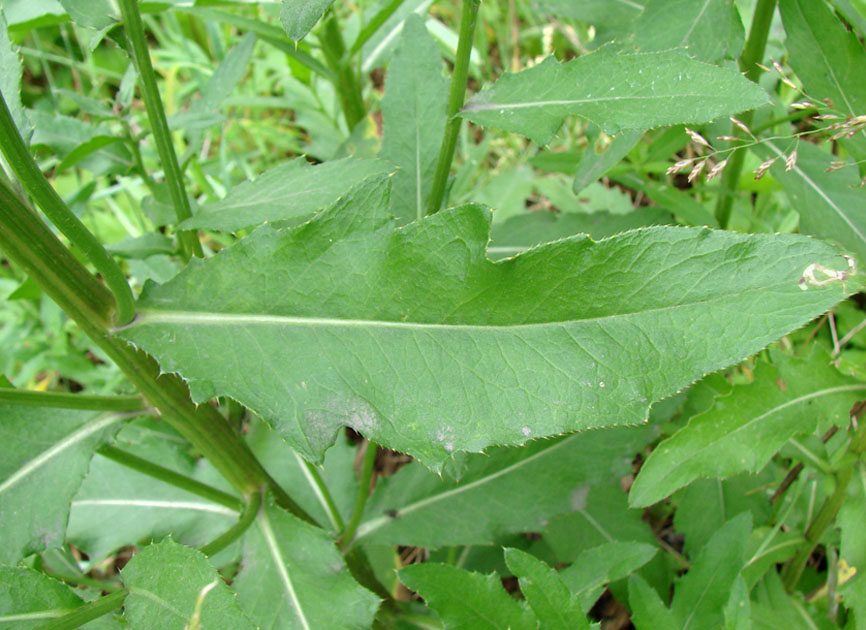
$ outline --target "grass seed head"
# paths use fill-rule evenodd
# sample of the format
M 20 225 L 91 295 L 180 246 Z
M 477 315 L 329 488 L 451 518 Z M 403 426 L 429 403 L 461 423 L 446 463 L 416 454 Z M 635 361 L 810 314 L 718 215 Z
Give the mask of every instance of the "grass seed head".
M 712 148 L 708 141 L 700 134 L 688 128 L 684 128 L 686 132 L 694 143 L 710 148 Z
M 698 177 L 705 167 L 708 159 L 704 159 L 695 164 L 688 176 L 688 182 L 691 183 Z
M 774 163 L 776 162 L 778 158 L 773 158 L 766 161 L 759 166 L 754 172 L 755 175 L 754 180 L 760 180 Z
M 725 167 L 727 163 L 727 158 L 714 166 L 708 173 L 707 178 L 707 182 L 713 179 L 720 174 Z
M 788 171 L 792 170 L 795 166 L 797 161 L 798 153 L 797 148 L 791 152 L 791 154 L 787 156 L 785 163 L 785 170 Z

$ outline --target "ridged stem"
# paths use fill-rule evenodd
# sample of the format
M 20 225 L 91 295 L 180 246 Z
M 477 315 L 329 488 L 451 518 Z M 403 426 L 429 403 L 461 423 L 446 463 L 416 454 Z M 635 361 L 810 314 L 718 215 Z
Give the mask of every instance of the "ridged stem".
M 481 0 L 463 0 L 462 13 L 457 51 L 449 91 L 449 100 L 447 112 L 447 121 L 427 208 L 427 215 L 436 213 L 441 209 L 445 196 L 451 166 L 456 148 L 461 120 L 458 115 L 464 103 L 472 47 L 477 19 L 477 15 Z
M 365 506 L 370 493 L 370 488 L 373 469 L 378 449 L 378 445 L 368 440 L 366 443 L 359 483 L 359 489 L 350 519 L 340 537 L 340 547 L 345 550 L 351 546 L 358 526 L 363 516 Z
M 325 20 L 323 32 L 321 38 L 321 46 L 329 65 L 335 74 L 337 80 L 336 85 L 342 104 L 348 127 L 350 131 L 365 117 L 366 113 L 363 101 L 359 79 L 352 65 L 351 59 L 347 53 L 336 15 L 332 12 Z
M 207 556 L 212 556 L 221 551 L 233 543 L 245 533 L 253 523 L 260 510 L 262 503 L 262 493 L 258 492 L 251 495 L 244 508 L 237 523 L 221 535 L 209 543 L 199 549 Z
M 7 403 L 25 406 L 101 411 L 128 412 L 141 411 L 146 408 L 144 400 L 139 396 L 99 396 L 76 394 L 61 392 L 46 392 L 0 388 L 0 403 Z
M 173 144 L 155 74 L 151 61 L 137 0 L 118 0 L 132 56 L 140 76 L 142 95 L 156 146 L 178 222 L 182 221 L 192 216 L 189 202 L 183 182 L 183 176 Z M 202 250 L 196 232 L 179 232 L 179 238 L 184 259 L 188 260 L 192 255 L 202 257 Z
M 124 273 L 96 238 L 72 212 L 43 175 L 24 142 L 15 124 L 4 98 L 0 93 L 0 149 L 22 186 L 51 221 L 85 256 L 102 276 L 112 293 L 116 307 L 116 323 L 123 325 L 131 321 L 135 313 L 133 295 Z
M 20 266 L 41 289 L 107 354 L 161 416 L 186 439 L 200 450 L 233 487 L 246 497 L 266 484 L 272 488 L 279 504 L 308 522 L 314 522 L 269 476 L 240 436 L 214 407 L 208 404 L 195 405 L 190 398 L 187 386 L 180 378 L 172 374 L 163 374 L 154 359 L 109 333 L 108 315 L 111 304 L 110 295 L 67 250 L 41 220 L 27 209 L 5 184 L 0 181 L 0 246 L 9 260 Z

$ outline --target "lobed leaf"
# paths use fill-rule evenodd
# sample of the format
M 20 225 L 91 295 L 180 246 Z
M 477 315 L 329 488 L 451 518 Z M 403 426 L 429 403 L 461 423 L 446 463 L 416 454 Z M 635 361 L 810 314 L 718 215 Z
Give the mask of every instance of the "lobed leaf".
M 271 504 L 262 509 L 254 525 L 244 538 L 242 569 L 233 585 L 239 596 L 242 607 L 261 630 L 325 628 L 332 630 L 360 630 L 370 627 L 379 604 L 377 597 L 357 584 L 349 572 L 333 540 L 325 531 L 302 521 Z
M 239 608 L 236 595 L 231 591 L 217 571 L 203 554 L 195 549 L 178 544 L 169 538 L 162 542 L 147 546 L 133 557 L 120 573 L 129 592 L 124 603 L 124 616 L 132 630 L 257 630 L 256 626 Z
M 692 59 L 682 50 L 624 54 L 605 49 L 563 64 L 550 57 L 534 67 L 516 74 L 507 73 L 493 85 L 472 97 L 461 112 L 463 116 L 475 123 L 522 134 L 543 145 L 549 143 L 568 115 L 578 115 L 595 123 L 610 135 L 629 129 L 645 129 L 680 123 L 700 123 L 761 106 L 769 102 L 765 91 L 733 70 L 709 65 Z
M 123 418 L 121 414 L 0 404 L 0 521 L 3 531 L 3 544 L 0 548 L 0 563 L 13 564 L 33 553 L 60 546 L 63 542 L 71 499 L 78 489 L 87 472 L 90 460 L 96 448 L 115 431 Z
M 825 431 L 829 424 L 847 423 L 849 410 L 854 402 L 863 397 L 866 385 L 844 376 L 831 366 L 827 357 L 819 353 L 807 360 L 798 360 L 779 353 L 773 353 L 773 365 L 762 363 L 757 367 L 753 384 L 736 388 L 730 396 L 719 398 L 712 409 L 691 419 L 688 425 L 658 445 L 642 467 L 630 491 L 629 500 L 633 506 L 647 506 L 660 500 L 698 477 L 725 478 L 741 472 L 758 472 L 793 435 L 816 432 L 820 424 Z
M 828 309 L 861 284 L 859 278 L 802 291 L 797 284 L 805 268 L 814 261 L 833 265 L 837 249 L 806 237 L 746 235 L 700 229 L 658 227 L 630 232 L 599 242 L 576 236 L 495 264 L 486 257 L 490 213 L 472 205 L 446 211 L 396 230 L 388 214 L 387 180 L 371 179 L 309 222 L 295 229 L 279 230 L 266 226 L 206 262 L 192 264 L 165 285 L 150 287 L 138 302 L 138 318 L 119 334 L 156 356 L 165 370 L 183 374 L 198 402 L 220 394 L 234 397 L 274 425 L 291 446 L 310 459 L 320 460 L 339 427 L 348 425 L 381 444 L 413 455 L 435 468 L 458 450 L 479 451 L 493 444 L 510 444 L 581 429 L 643 422 L 651 402 L 673 394 L 705 374 L 737 362 Z
M 504 589 L 497 574 L 483 575 L 463 570 L 451 565 L 431 563 L 409 565 L 399 571 L 399 578 L 407 587 L 415 591 L 424 599 L 428 606 L 437 612 L 448 630 L 536 630 L 537 622 L 532 612 L 512 598 Z
M 558 573 L 542 561 L 527 553 L 514 548 L 508 548 L 504 550 L 506 564 L 518 579 L 522 593 L 538 619 L 538 627 L 544 630 L 589 630 L 589 625 L 578 598 L 571 593 Z
M 227 231 L 235 231 L 264 223 L 276 223 L 290 221 L 300 222 L 315 212 L 331 204 L 357 184 L 369 177 L 386 173 L 392 168 L 382 161 L 349 158 L 327 162 L 313 167 L 302 157 L 264 172 L 258 179 L 238 185 L 222 200 L 205 205 L 192 217 L 181 223 L 182 229 L 211 229 Z

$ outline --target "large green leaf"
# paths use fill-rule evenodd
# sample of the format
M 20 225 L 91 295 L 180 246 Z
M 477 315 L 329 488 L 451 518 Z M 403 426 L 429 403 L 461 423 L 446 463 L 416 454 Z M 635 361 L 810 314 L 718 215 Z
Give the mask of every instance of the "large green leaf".
M 841 534 L 840 558 L 857 571 L 850 583 L 846 584 L 842 593 L 846 605 L 854 610 L 856 623 L 853 627 L 857 630 L 866 630 L 866 540 L 863 535 L 863 515 L 866 511 L 866 472 L 861 465 L 849 492 L 849 496 L 840 509 L 837 521 Z
M 589 630 L 589 625 L 577 596 L 571 593 L 559 574 L 542 561 L 527 553 L 516 549 L 505 549 L 505 560 L 508 567 L 518 579 L 521 591 L 539 621 L 539 628 L 546 630 Z
M 19 567 L 14 568 L 0 566 L 0 627 L 17 630 L 32 630 L 81 606 L 84 602 L 71 591 L 69 587 L 41 573 L 29 568 Z M 118 626 L 111 625 L 110 617 L 81 626 L 86 630 L 102 630 Z
M 522 134 L 541 144 L 547 144 L 561 126 L 566 116 L 579 115 L 599 125 L 606 133 L 614 134 L 623 129 L 645 129 L 679 123 L 698 123 L 761 106 L 769 101 L 764 90 L 732 69 L 715 67 L 692 59 L 682 50 L 625 54 L 606 49 L 563 64 L 550 57 L 534 67 L 516 74 L 507 73 L 493 85 L 472 97 L 462 111 L 463 116 L 476 123 Z
M 299 158 L 265 172 L 254 181 L 243 183 L 234 188 L 224 199 L 204 206 L 193 216 L 180 224 L 183 229 L 209 229 L 232 231 L 261 224 L 293 220 L 297 222 L 307 217 L 316 211 L 331 204 L 355 185 L 369 177 L 386 173 L 392 168 L 385 163 L 374 160 L 362 160 L 350 158 L 328 162 L 312 167 L 304 158 Z
M 436 468 L 457 450 L 478 451 L 494 444 L 514 444 L 578 429 L 643 422 L 651 402 L 669 396 L 711 371 L 733 364 L 820 314 L 860 286 L 860 277 L 802 291 L 797 283 L 810 263 L 842 264 L 834 247 L 802 236 L 744 235 L 700 229 L 658 227 L 625 233 L 598 243 L 582 236 L 563 240 L 494 264 L 486 256 L 490 212 L 471 205 L 445 211 L 395 230 L 389 211 L 387 180 L 368 180 L 328 210 L 298 228 L 280 231 L 266 226 L 206 262 L 189 266 L 165 285 L 151 287 L 138 302 L 138 318 L 119 333 L 158 358 L 164 370 L 182 373 L 197 401 L 228 394 L 273 423 L 294 449 L 318 461 L 341 425 L 351 426 L 376 442 L 409 453 Z
M 484 575 L 466 571 L 450 565 L 433 563 L 411 565 L 399 571 L 399 578 L 407 587 L 419 593 L 428 605 L 437 612 L 448 630 L 534 630 L 537 626 L 537 621 L 531 611 L 517 602 L 505 591 L 497 574 Z
M 62 545 L 71 500 L 85 476 L 94 451 L 116 428 L 123 416 L 113 413 L 42 408 L 0 404 L 0 519 L 3 543 L 0 547 L 0 563 L 15 564 L 26 555 Z
M 392 213 L 400 219 L 412 220 L 424 217 L 426 210 L 426 201 L 430 191 L 447 116 L 448 84 L 443 74 L 443 65 L 438 45 L 428 33 L 422 17 L 413 14 L 405 21 L 400 45 L 388 69 L 385 94 L 382 103 L 382 114 L 384 129 L 380 156 L 400 168 L 392 178 Z
M 724 58 L 737 58 L 740 54 L 744 38 L 743 26 L 734 0 L 648 0 L 643 11 L 634 23 L 633 28 L 635 44 L 643 51 L 655 51 L 685 47 L 691 57 L 714 64 Z
M 150 545 L 134 556 L 121 572 L 124 583 L 129 591 L 124 603 L 125 618 L 133 630 L 257 630 L 255 626 L 239 608 L 236 596 L 232 593 L 216 570 L 201 552 L 168 539 L 158 544 Z
M 853 403 L 866 393 L 866 385 L 844 376 L 831 366 L 827 357 L 819 352 L 807 360 L 799 360 L 777 352 L 773 356 L 773 364 L 761 363 L 756 370 L 754 383 L 734 389 L 732 394 L 718 399 L 712 409 L 691 419 L 686 427 L 658 445 L 644 464 L 630 491 L 629 498 L 633 506 L 645 506 L 657 502 L 698 477 L 725 478 L 741 472 L 758 472 L 792 436 L 828 429 L 830 423 L 839 425 L 848 422 L 848 413 Z
M 291 39 L 297 42 L 304 38 L 320 19 L 328 8 L 333 4 L 334 0 L 283 0 L 280 15 L 280 19 L 286 32 Z
M 590 484 L 628 474 L 631 457 L 658 433 L 649 427 L 628 427 L 578 433 L 558 440 L 537 440 L 522 448 L 497 448 L 487 454 L 469 456 L 459 480 L 444 479 L 417 463 L 406 466 L 392 478 L 381 481 L 369 503 L 358 531 L 359 541 L 431 547 L 462 544 L 491 544 L 502 534 L 525 531 L 538 531 L 551 516 L 573 510 L 581 488 L 588 488 Z M 510 507 L 507 511 L 500 508 L 502 496 L 508 496 Z
M 323 628 L 330 630 L 359 630 L 369 628 L 379 604 L 378 598 L 355 582 L 330 536 L 322 530 L 304 522 L 270 504 L 261 510 L 254 525 L 244 538 L 242 570 L 233 585 L 238 594 L 243 608 L 261 630 L 285 630 Z
M 860 210 L 866 203 L 866 189 L 860 186 L 860 178 L 853 163 L 843 169 L 827 172 L 834 160 L 833 156 L 809 142 L 799 143 L 797 162 L 790 171 L 786 170 L 785 162 L 786 154 L 780 145 L 768 140 L 758 151 L 764 158 L 778 159 L 771 170 L 774 178 L 780 182 L 794 209 L 800 213 L 800 232 L 807 233 L 834 240 L 857 254 L 860 260 L 866 261 L 866 217 Z

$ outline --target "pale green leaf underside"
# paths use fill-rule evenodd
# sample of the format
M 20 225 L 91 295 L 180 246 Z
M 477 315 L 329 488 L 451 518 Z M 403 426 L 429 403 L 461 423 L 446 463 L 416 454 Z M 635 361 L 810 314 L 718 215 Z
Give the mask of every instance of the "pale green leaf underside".
M 164 370 L 180 372 L 199 401 L 218 394 L 232 396 L 275 425 L 290 444 L 306 456 L 319 460 L 340 426 L 348 425 L 381 444 L 411 454 L 435 468 L 456 450 L 479 451 L 493 444 L 511 444 L 579 429 L 643 422 L 651 402 L 673 394 L 705 374 L 737 362 L 823 312 L 860 286 L 857 279 L 802 291 L 797 282 L 812 262 L 841 265 L 836 248 L 807 237 L 744 235 L 701 229 L 658 227 L 625 233 L 599 243 L 580 236 L 539 247 L 495 264 L 486 257 L 490 212 L 472 205 L 446 211 L 396 230 L 388 214 L 387 182 L 369 180 L 329 210 L 296 229 L 278 231 L 266 226 L 206 262 L 192 265 L 168 283 L 147 292 L 138 303 L 138 319 L 119 333 L 158 358 Z
M 283 0 L 280 15 L 281 22 L 289 37 L 296 42 L 304 38 L 315 25 L 329 7 L 333 4 L 334 0 Z
M 0 563 L 14 564 L 29 554 L 62 545 L 65 532 L 70 501 L 87 473 L 89 463 L 95 449 L 118 425 L 123 416 L 98 412 L 39 408 L 5 404 L 0 406 L 0 516 L 3 544 L 0 548 Z
M 468 455 L 460 481 L 441 477 L 416 462 L 405 466 L 394 476 L 379 481 L 356 534 L 362 543 L 374 542 L 392 545 L 413 545 L 437 548 L 448 545 L 493 544 L 502 534 L 540 530 L 551 516 L 574 510 L 576 489 L 613 478 L 619 478 L 629 473 L 631 457 L 658 435 L 654 427 L 644 426 L 581 432 L 554 440 L 536 440 L 522 448 L 496 448 L 483 455 Z M 501 509 L 502 496 L 508 496 L 509 510 Z
M 236 597 L 230 590 L 216 570 L 202 553 L 192 548 L 183 546 L 168 539 L 160 543 L 150 545 L 134 556 L 122 571 L 124 585 L 130 590 L 124 602 L 125 618 L 133 630 L 190 630 L 194 628 L 213 630 L 254 630 L 256 627 L 239 608 Z
M 568 115 L 579 115 L 599 125 L 607 133 L 614 134 L 623 129 L 645 129 L 680 123 L 699 123 L 764 105 L 769 101 L 764 90 L 734 70 L 710 65 L 691 59 L 681 50 L 645 53 L 617 54 L 608 49 L 562 64 L 551 57 L 531 68 L 516 74 L 507 73 L 492 86 L 471 98 L 462 112 L 463 116 L 476 123 L 522 134 L 541 144 L 548 143 Z
M 261 510 L 255 523 L 245 536 L 241 572 L 233 584 L 243 608 L 261 630 L 362 630 L 370 627 L 379 604 L 377 597 L 357 584 L 347 568 L 330 535 L 323 530 L 304 522 L 270 504 Z
M 179 226 L 184 229 L 212 229 L 226 231 L 234 231 L 267 222 L 298 221 L 333 203 L 343 194 L 368 177 L 389 172 L 393 168 L 383 161 L 348 158 L 312 166 L 302 157 L 267 171 L 254 181 L 239 184 L 222 200 L 204 206 L 193 216 Z
M 729 396 L 719 398 L 711 409 L 691 419 L 687 425 L 657 447 L 644 464 L 630 491 L 630 504 L 641 507 L 657 502 L 698 477 L 726 478 L 741 472 L 758 472 L 793 435 L 814 432 L 819 425 L 826 431 L 828 423 L 843 424 L 847 422 L 849 409 L 866 391 L 866 385 L 844 376 L 831 366 L 826 355 L 818 354 L 810 360 L 797 360 L 775 352 L 775 365 L 759 364 L 753 384 L 735 388 Z

